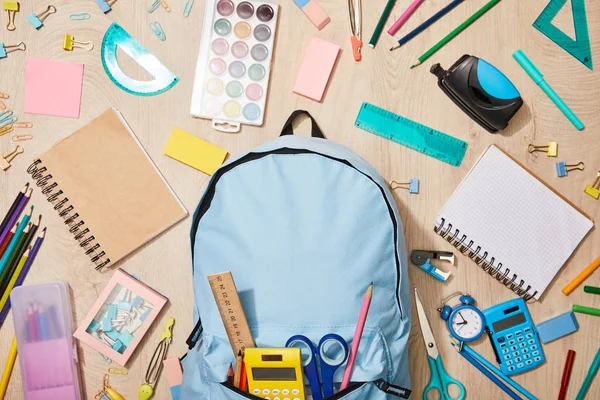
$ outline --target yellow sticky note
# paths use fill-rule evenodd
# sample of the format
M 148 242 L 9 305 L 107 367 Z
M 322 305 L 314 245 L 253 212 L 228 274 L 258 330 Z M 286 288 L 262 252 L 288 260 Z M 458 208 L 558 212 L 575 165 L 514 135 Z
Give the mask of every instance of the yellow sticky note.
M 174 128 L 164 150 L 164 154 L 203 172 L 207 174 L 212 175 L 224 161 L 227 154 L 227 151 L 216 146 L 192 135 L 178 128 Z

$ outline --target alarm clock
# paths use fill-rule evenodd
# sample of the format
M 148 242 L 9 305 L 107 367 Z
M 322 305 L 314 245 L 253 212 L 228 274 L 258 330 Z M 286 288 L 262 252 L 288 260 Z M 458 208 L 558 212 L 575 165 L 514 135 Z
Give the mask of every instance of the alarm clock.
M 486 329 L 485 316 L 475 305 L 475 299 L 467 294 L 458 292 L 449 296 L 442 300 L 442 307 L 438 308 L 441 318 L 447 322 L 447 328 L 452 336 L 462 342 L 471 342 L 476 340 L 482 336 Z M 460 305 L 450 306 L 446 302 L 459 295 Z

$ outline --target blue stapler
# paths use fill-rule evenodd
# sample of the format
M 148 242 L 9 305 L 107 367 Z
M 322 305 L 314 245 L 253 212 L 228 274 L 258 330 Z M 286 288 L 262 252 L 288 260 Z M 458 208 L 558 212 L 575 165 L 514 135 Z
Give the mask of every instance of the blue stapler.
M 444 282 L 452 275 L 452 272 L 443 272 L 431 264 L 432 259 L 437 259 L 449 262 L 454 266 L 455 258 L 453 252 L 442 252 L 418 250 L 413 250 L 410 257 L 411 262 L 438 280 Z
M 491 133 L 495 133 L 506 128 L 510 120 L 522 106 L 523 102 L 519 92 L 510 80 L 500 71 L 486 61 L 470 55 L 464 55 L 447 70 L 443 69 L 440 64 L 436 64 L 431 67 L 431 73 L 438 77 L 438 85 L 450 98 L 453 102 L 482 127 Z

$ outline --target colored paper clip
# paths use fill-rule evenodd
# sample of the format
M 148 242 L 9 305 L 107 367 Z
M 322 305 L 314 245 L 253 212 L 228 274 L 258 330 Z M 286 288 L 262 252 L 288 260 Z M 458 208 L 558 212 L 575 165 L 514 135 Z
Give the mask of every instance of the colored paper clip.
M 18 50 L 19 51 L 25 51 L 26 49 L 26 45 L 22 42 L 21 42 L 16 45 L 11 45 L 7 46 L 0 42 L 0 59 L 6 58 L 8 53 L 10 53 Z
M 168 3 L 164 0 L 152 0 L 148 10 L 149 13 L 152 13 L 161 6 L 162 6 L 164 10 L 168 12 L 172 11 Z
M 585 189 L 584 190 L 585 193 L 596 199 L 600 199 L 600 171 L 597 172 L 597 177 L 593 184 L 591 185 L 587 185 Z
M 558 143 L 556 142 L 548 142 L 548 144 L 544 146 L 538 146 L 531 144 L 528 145 L 528 151 L 529 153 L 540 152 L 546 152 L 547 156 L 552 157 L 556 157 L 558 153 Z
M 33 135 L 29 134 L 17 134 L 12 136 L 12 140 L 15 142 L 25 141 L 33 139 Z
M 362 41 L 362 0 L 348 0 L 348 4 L 349 16 L 351 32 L 351 42 L 353 54 L 355 61 L 361 61 Z
M 75 40 L 74 36 L 69 34 L 65 34 L 63 42 L 63 49 L 68 51 L 72 51 L 75 48 L 81 48 L 90 51 L 94 48 L 94 46 L 93 42 L 89 41 L 85 42 L 80 42 Z
M 7 0 L 3 1 L 3 9 L 6 10 L 8 23 L 7 23 L 6 27 L 8 31 L 13 31 L 17 28 L 14 22 L 16 13 L 17 12 L 19 11 L 19 3 L 15 1 L 5 1 Z
M 103 13 L 107 13 L 112 10 L 111 9 L 111 8 L 117 0 L 107 0 L 109 1 L 101 0 L 96 0 L 97 3 Z
M 5 110 L 7 108 L 5 103 L 1 100 L 0 101 L 0 110 Z
M 9 95 L 5 93 L 1 92 L 0 93 L 0 99 L 8 99 L 9 97 Z
M 17 118 L 11 110 L 6 110 L 1 113 L 0 114 L 0 127 L 4 127 L 10 125 L 15 122 Z M 13 118 L 15 118 L 14 122 Z
M 52 5 L 48 5 L 48 6 L 45 11 L 41 12 L 43 13 L 37 14 L 33 13 L 27 17 L 28 20 L 36 30 L 42 27 L 45 20 L 49 15 L 56 13 L 57 9 Z
M 33 126 L 34 125 L 30 122 L 23 121 L 19 122 L 16 122 L 12 124 L 14 128 L 32 128 Z
M 0 128 L 0 136 L 2 136 L 13 131 L 14 129 L 12 125 L 10 125 Z
M 128 369 L 123 367 L 112 367 L 108 369 L 109 374 L 126 375 L 128 375 Z
M 585 165 L 582 161 L 576 164 L 567 164 L 564 162 L 557 162 L 556 164 L 556 168 L 557 176 L 559 177 L 563 177 L 568 175 L 568 172 L 575 170 L 579 170 L 583 171 L 585 169 Z
M 408 182 L 404 183 L 400 183 L 394 180 L 389 183 L 389 186 L 391 190 L 402 189 L 409 190 L 409 193 L 414 194 L 418 194 L 419 192 L 419 179 L 414 178 L 410 178 Z
M 187 2 L 185 4 L 183 11 L 183 16 L 187 18 L 190 15 L 191 11 L 192 8 L 194 4 L 194 0 L 187 0 Z
M 69 19 L 75 21 L 80 21 L 87 20 L 91 19 L 91 14 L 86 12 L 82 13 L 76 13 L 69 15 Z
M 169 317 L 164 327 L 160 337 L 160 341 L 155 350 L 145 375 L 144 382 L 138 389 L 139 399 L 150 399 L 154 393 L 154 387 L 162 370 L 163 362 L 166 358 L 170 344 L 172 343 L 173 331 L 173 326 L 176 320 L 172 317 Z
M 4 156 L 0 155 L 0 168 L 4 171 L 6 171 L 11 166 L 10 162 L 18 155 L 23 153 L 24 149 L 19 145 L 17 145 L 13 151 L 5 155 Z
M 95 399 L 104 400 L 106 397 L 110 400 L 126 400 L 121 395 L 112 388 L 109 382 L 109 375 L 105 374 L 103 378 L 103 389 L 96 395 Z
M 162 41 L 166 41 L 166 36 L 162 27 L 159 22 L 151 22 L 149 25 L 154 34 Z

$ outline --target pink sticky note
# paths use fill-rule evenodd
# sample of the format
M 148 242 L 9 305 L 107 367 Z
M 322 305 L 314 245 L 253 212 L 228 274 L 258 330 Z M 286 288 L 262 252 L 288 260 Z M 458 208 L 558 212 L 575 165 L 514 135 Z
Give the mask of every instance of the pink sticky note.
M 337 58 L 340 49 L 337 45 L 315 37 L 310 42 L 303 61 L 294 87 L 293 92 L 311 99 L 315 101 L 320 102 L 322 98 Z
M 27 113 L 48 115 L 75 118 L 79 118 L 83 80 L 84 64 L 44 59 L 29 58 L 27 65 L 25 98 L 24 111 Z

